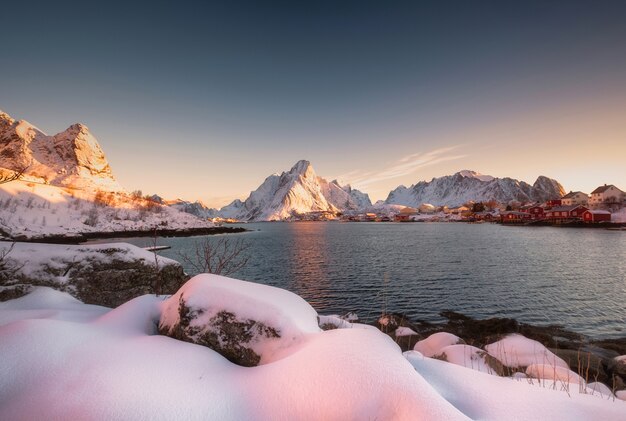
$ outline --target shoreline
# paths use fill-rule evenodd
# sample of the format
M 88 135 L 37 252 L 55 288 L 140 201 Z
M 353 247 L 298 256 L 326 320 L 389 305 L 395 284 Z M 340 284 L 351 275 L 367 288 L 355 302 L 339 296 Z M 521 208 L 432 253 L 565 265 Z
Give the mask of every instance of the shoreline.
M 512 318 L 500 317 L 478 319 L 450 310 L 439 313 L 446 321 L 434 323 L 418 320 L 411 320 L 401 313 L 390 313 L 381 315 L 377 320 L 361 322 L 375 327 L 390 337 L 401 348 L 402 352 L 413 350 L 416 343 L 436 333 L 445 332 L 456 336 L 463 340 L 463 344 L 482 349 L 487 345 L 512 334 L 518 334 L 540 343 L 567 363 L 571 370 L 589 379 L 601 382 L 613 390 L 626 388 L 626 373 L 620 365 L 616 364 L 614 358 L 626 354 L 626 336 L 597 339 L 578 333 L 556 324 L 543 326 L 524 323 Z M 416 334 L 396 336 L 396 329 L 401 327 L 413 330 Z
M 93 240 L 120 238 L 149 237 L 154 237 L 155 235 L 159 237 L 187 237 L 205 235 L 230 234 L 246 232 L 250 230 L 237 227 L 204 227 L 202 228 L 174 229 L 140 230 L 131 230 L 108 232 L 91 232 L 66 235 L 48 235 L 40 237 L 28 237 L 21 235 L 8 238 L 7 241 L 34 243 L 59 244 L 77 245 Z

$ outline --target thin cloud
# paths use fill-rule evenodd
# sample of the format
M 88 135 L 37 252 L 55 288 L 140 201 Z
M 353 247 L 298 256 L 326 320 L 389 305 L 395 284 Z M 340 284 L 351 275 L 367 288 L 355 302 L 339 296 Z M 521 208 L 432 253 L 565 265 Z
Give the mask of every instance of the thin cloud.
M 337 178 L 348 181 L 347 182 L 359 188 L 361 188 L 386 180 L 397 178 L 411 174 L 424 167 L 448 161 L 460 159 L 466 157 L 467 155 L 453 153 L 460 145 L 436 149 L 423 153 L 415 153 L 404 156 L 391 165 L 384 169 L 376 172 L 367 172 L 359 170 L 352 171 Z

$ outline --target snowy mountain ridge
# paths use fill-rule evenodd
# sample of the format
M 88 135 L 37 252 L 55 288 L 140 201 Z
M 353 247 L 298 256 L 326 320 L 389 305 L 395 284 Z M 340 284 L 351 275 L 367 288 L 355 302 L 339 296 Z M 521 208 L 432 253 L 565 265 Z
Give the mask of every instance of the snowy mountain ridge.
M 500 203 L 507 203 L 511 201 L 528 202 L 541 202 L 562 197 L 565 192 L 561 184 L 557 181 L 544 176 L 539 176 L 533 185 L 507 177 L 499 178 L 481 174 L 474 171 L 464 170 L 451 175 L 435 178 L 430 181 L 421 181 L 409 187 L 400 186 L 390 192 L 385 203 L 416 207 L 424 203 L 429 203 L 436 206 L 459 206 L 470 201 L 487 201 L 494 200 Z
M 289 218 L 296 214 L 302 214 L 316 211 L 337 213 L 346 210 L 356 210 L 371 204 L 369 197 L 365 194 L 348 186 L 344 187 L 340 186 L 337 181 L 329 182 L 316 174 L 310 162 L 305 160 L 299 160 L 289 171 L 270 175 L 256 190 L 252 191 L 245 201 L 236 200 L 220 210 L 220 214 L 224 217 L 248 221 L 262 221 L 281 220 Z
M 77 189 L 109 191 L 124 191 L 116 180 L 104 153 L 97 140 L 84 124 L 74 124 L 64 131 L 53 136 L 49 136 L 27 121 L 21 120 L 17 121 L 4 112 L 0 111 L 0 168 L 16 171 L 26 168 L 23 179 L 61 187 L 69 187 Z

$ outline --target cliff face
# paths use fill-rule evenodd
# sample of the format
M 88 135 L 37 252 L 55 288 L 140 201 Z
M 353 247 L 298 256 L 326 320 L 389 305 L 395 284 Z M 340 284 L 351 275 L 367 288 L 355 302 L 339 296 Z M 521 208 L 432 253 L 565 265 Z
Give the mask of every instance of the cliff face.
M 16 121 L 7 114 L 0 111 L 0 168 L 15 170 L 27 168 L 23 178 L 58 186 L 109 191 L 123 191 L 122 187 L 116 181 L 105 155 L 96 139 L 85 125 L 79 124 L 74 124 L 64 131 L 53 136 L 49 136 L 27 121 Z

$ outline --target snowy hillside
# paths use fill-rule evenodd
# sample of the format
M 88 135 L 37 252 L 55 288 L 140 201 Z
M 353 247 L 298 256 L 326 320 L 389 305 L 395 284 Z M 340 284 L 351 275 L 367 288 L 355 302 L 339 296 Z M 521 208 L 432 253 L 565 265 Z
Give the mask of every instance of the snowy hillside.
M 301 160 L 294 165 L 289 171 L 269 176 L 244 202 L 237 200 L 219 211 L 223 217 L 234 218 L 247 221 L 259 221 L 280 220 L 288 218 L 294 215 L 317 211 L 326 211 L 334 213 L 346 210 L 354 210 L 362 208 L 364 204 L 371 204 L 368 196 L 350 187 L 341 187 L 336 181 L 330 182 L 317 176 L 309 161 Z
M 563 187 L 555 180 L 542 176 L 538 177 L 533 185 L 510 178 L 496 178 L 491 176 L 483 175 L 473 171 L 464 170 L 453 175 L 435 178 L 429 182 L 423 181 L 409 187 L 401 186 L 390 192 L 385 203 L 416 207 L 423 203 L 428 203 L 438 206 L 458 206 L 471 201 L 484 201 L 495 200 L 501 203 L 507 203 L 513 200 L 524 202 L 541 202 L 551 199 L 559 198 L 565 193 Z
M 123 192 L 92 192 L 83 190 L 66 188 L 18 180 L 0 185 L 0 233 L 6 236 L 32 238 L 54 235 L 73 235 L 92 232 L 148 231 L 156 229 L 186 229 L 211 227 L 211 223 L 192 215 L 158 203 L 140 196 Z
M 57 186 L 88 190 L 117 191 L 123 191 L 122 187 L 117 183 L 107 160 L 97 140 L 89 131 L 87 127 L 81 124 L 74 124 L 64 131 L 53 136 L 49 136 L 25 120 L 16 121 L 7 114 L 0 110 L 0 168 L 11 170 L 19 170 L 27 168 L 23 179 Z

